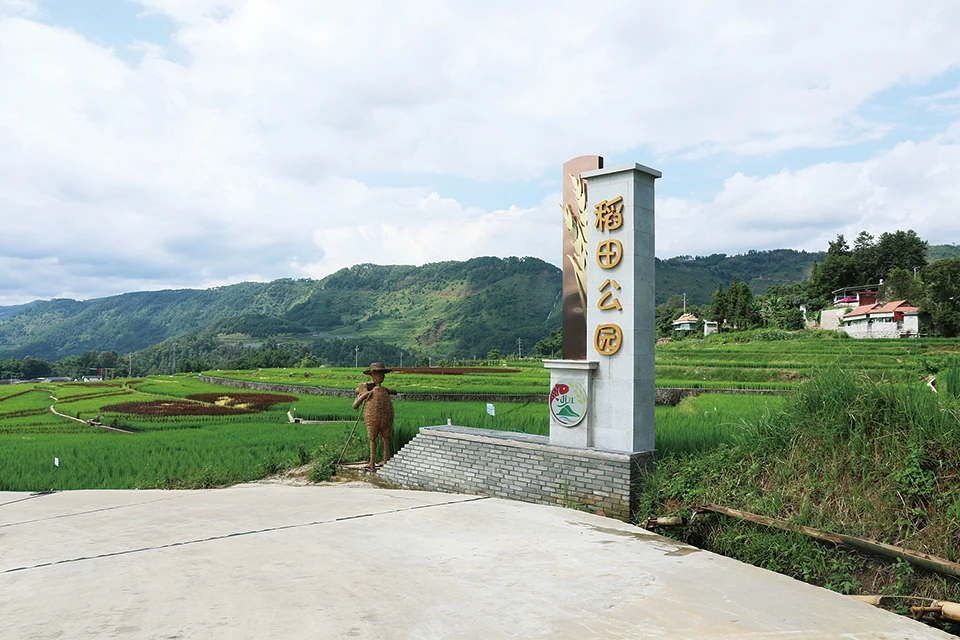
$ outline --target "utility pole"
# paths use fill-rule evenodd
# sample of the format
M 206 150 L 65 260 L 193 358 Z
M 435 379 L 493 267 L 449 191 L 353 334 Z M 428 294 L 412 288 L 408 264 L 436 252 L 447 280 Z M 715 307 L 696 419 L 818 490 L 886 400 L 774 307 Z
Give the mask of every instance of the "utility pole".
M 129 362 L 128 367 L 128 378 L 132 378 L 132 353 L 128 355 Z
M 522 339 L 518 337 L 517 341 L 518 345 L 518 359 L 522 359 Z
M 403 366 L 403 353 L 401 350 L 400 355 L 400 368 L 404 367 Z
M 686 293 L 683 293 L 683 308 L 684 314 L 686 311 Z
M 358 366 L 358 362 L 359 346 L 355 344 L 355 368 L 359 367 Z
M 171 375 L 175 374 L 176 372 L 176 344 L 174 341 L 173 345 L 172 364 L 172 370 Z

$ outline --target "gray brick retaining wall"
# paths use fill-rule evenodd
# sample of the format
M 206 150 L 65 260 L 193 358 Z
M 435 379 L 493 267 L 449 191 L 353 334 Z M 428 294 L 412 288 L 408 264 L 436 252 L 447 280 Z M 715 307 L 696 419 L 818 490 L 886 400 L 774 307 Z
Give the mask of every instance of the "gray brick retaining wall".
M 634 509 L 641 471 L 654 463 L 654 452 L 627 454 L 597 450 L 569 448 L 549 445 L 549 437 L 455 426 L 422 427 L 419 434 L 409 443 L 378 473 L 379 477 L 405 487 L 499 497 L 535 503 L 586 507 L 628 522 Z

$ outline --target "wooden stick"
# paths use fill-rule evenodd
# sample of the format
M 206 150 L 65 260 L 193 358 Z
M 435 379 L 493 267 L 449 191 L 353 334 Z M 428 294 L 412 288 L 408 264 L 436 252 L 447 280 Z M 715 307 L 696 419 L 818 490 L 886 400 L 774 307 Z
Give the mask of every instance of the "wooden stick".
M 359 412 L 358 417 L 352 430 L 347 440 L 341 453 L 335 466 L 335 470 L 339 466 L 346 449 L 348 446 L 350 441 L 363 414 L 363 406 L 365 403 L 365 399 L 361 404 L 359 408 Z
M 713 512 L 788 531 L 799 532 L 819 540 L 897 559 L 902 558 L 913 564 L 932 571 L 960 578 L 960 564 L 952 562 L 946 559 L 890 545 L 874 540 L 841 534 L 831 533 L 803 526 L 791 524 L 783 521 L 722 506 L 710 504 L 696 508 L 694 512 Z

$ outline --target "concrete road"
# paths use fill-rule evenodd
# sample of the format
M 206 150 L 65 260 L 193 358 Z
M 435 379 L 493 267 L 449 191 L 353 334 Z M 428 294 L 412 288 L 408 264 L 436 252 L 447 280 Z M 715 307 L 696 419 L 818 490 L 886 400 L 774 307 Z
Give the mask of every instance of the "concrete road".
M 566 509 L 469 496 L 379 489 L 357 482 L 349 485 L 295 487 L 273 484 L 252 484 L 207 491 L 76 491 L 33 497 L 24 493 L 0 493 L 0 638 L 5 640 L 43 638 L 219 639 L 242 638 L 485 638 L 898 639 L 949 638 L 946 634 L 822 589 L 671 541 L 621 522 Z

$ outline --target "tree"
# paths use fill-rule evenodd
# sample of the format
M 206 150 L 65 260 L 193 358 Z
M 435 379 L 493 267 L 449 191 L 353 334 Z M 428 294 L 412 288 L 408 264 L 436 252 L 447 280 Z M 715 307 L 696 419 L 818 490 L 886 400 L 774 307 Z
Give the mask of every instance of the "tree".
M 849 246 L 845 240 L 843 234 L 838 234 L 837 238 L 832 242 L 828 242 L 828 256 L 849 256 L 851 252 Z
M 788 285 L 774 286 L 769 287 L 764 295 L 757 300 L 764 326 L 768 327 L 794 331 L 805 328 L 804 314 L 800 307 L 809 304 L 809 300 L 806 289 L 801 283 L 793 283 Z
M 684 313 L 684 299 L 682 295 L 678 294 L 672 294 L 667 301 L 658 305 L 655 310 L 655 319 L 656 335 L 659 337 L 673 337 L 674 334 L 672 322 Z
M 742 330 L 758 326 L 761 322 L 759 311 L 753 300 L 753 294 L 746 282 L 738 282 L 735 278 L 727 290 L 728 306 L 728 313 L 727 322 Z
M 559 357 L 562 353 L 562 327 L 558 327 L 552 331 L 549 335 L 536 343 L 534 349 L 537 354 L 546 358 Z
M 835 241 L 829 243 L 827 255 L 822 263 L 815 265 L 807 285 L 807 290 L 810 297 L 817 300 L 819 305 L 823 306 L 832 302 L 831 292 L 844 287 L 863 283 L 857 282 L 858 278 L 857 268 L 850 249 L 841 233 Z
M 0 362 L 0 378 L 5 379 L 20 379 L 22 377 L 22 366 L 20 361 L 10 356 L 9 358 Z
M 711 318 L 718 323 L 722 324 L 728 315 L 728 303 L 727 296 L 724 292 L 722 283 L 719 283 L 717 289 L 712 296 L 710 310 Z
M 100 356 L 99 352 L 91 350 L 82 353 L 78 364 L 83 369 L 82 373 L 86 373 L 88 369 L 99 367 Z
M 51 365 L 48 361 L 41 359 L 37 359 L 25 357 L 21 364 L 21 376 L 26 379 L 31 379 L 43 377 L 51 375 L 52 371 Z
M 791 331 L 801 330 L 805 328 L 805 321 L 803 311 L 798 307 L 791 307 L 785 311 L 781 319 L 781 328 Z
M 934 325 L 934 330 L 941 335 L 948 337 L 952 337 L 960 334 L 960 258 L 937 261 L 923 269 L 924 292 L 920 306 L 921 310 L 930 314 Z
M 183 373 L 198 373 L 209 368 L 204 361 L 197 359 L 184 358 L 184 359 L 178 361 L 177 366 L 177 371 Z
M 878 282 L 883 276 L 879 273 L 878 250 L 872 235 L 865 231 L 861 231 L 854 243 L 852 254 L 853 264 L 857 273 L 857 284 L 870 284 Z
M 893 233 L 882 233 L 875 247 L 875 282 L 887 276 L 892 269 L 897 268 L 912 271 L 923 267 L 927 264 L 926 257 L 928 243 L 920 238 L 913 230 L 903 231 L 899 230 Z
M 887 301 L 906 300 L 917 302 L 920 289 L 919 283 L 912 272 L 906 269 L 900 268 L 892 268 L 888 274 L 879 292 L 880 298 Z
M 115 368 L 119 360 L 119 354 L 115 351 L 104 351 L 99 354 L 98 361 L 98 366 L 101 368 Z
M 888 277 L 892 269 L 904 269 L 911 272 L 926 265 L 926 254 L 928 243 L 919 238 L 913 230 L 903 231 L 899 230 L 893 233 L 885 232 L 877 239 L 866 231 L 861 231 L 854 243 L 853 250 L 848 246 L 842 234 L 829 244 L 827 255 L 823 262 L 814 266 L 807 288 L 813 306 L 830 304 L 830 292 L 846 287 L 875 284 Z

